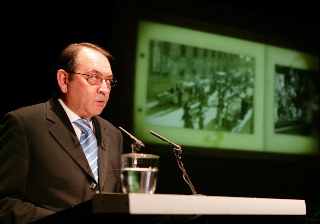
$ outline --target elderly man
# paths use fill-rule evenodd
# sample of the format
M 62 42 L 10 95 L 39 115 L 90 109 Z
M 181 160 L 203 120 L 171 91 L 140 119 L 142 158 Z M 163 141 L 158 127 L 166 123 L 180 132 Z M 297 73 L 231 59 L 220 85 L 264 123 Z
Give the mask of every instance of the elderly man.
M 107 104 L 111 88 L 116 82 L 113 76 L 109 60 L 111 56 L 108 52 L 96 45 L 88 43 L 70 44 L 60 55 L 58 61 L 57 81 L 61 92 L 45 103 L 22 108 L 7 114 L 3 119 L 0 134 L 0 223 L 27 223 L 88 200 L 98 192 L 119 192 L 120 186 L 120 169 L 119 158 L 122 151 L 122 136 L 119 130 L 99 116 Z

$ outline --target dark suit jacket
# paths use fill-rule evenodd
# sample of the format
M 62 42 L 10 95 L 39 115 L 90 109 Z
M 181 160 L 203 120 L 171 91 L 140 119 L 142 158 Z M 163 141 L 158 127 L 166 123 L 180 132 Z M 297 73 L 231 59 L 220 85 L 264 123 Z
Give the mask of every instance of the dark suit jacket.
M 98 191 L 103 192 L 119 192 L 120 186 L 120 155 L 122 151 L 122 137 L 121 132 L 107 121 L 98 116 L 92 117 L 99 146 L 99 185 L 96 185 L 94 178 L 78 139 L 66 113 L 56 98 L 52 98 L 48 102 L 19 109 L 9 113 L 4 117 L 0 134 L 0 223 L 27 223 L 88 200 Z

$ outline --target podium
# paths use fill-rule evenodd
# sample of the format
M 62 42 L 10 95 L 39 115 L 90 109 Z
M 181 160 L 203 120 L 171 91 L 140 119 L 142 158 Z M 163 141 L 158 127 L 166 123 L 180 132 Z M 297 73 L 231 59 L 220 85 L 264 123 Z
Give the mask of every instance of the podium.
M 198 195 L 179 195 L 157 194 L 113 194 L 101 193 L 94 196 L 91 200 L 39 220 L 35 222 L 36 224 L 49 223 L 59 224 L 66 223 L 85 223 L 85 221 L 99 223 L 124 223 L 130 220 L 130 223 L 177 223 L 183 220 L 190 220 L 205 216 L 219 217 L 221 219 L 226 216 L 231 217 L 241 216 L 242 220 L 245 216 L 258 217 L 265 216 L 262 218 L 266 220 L 266 216 L 289 217 L 300 215 L 306 215 L 306 205 L 304 200 L 288 199 L 255 198 L 237 197 L 208 196 Z

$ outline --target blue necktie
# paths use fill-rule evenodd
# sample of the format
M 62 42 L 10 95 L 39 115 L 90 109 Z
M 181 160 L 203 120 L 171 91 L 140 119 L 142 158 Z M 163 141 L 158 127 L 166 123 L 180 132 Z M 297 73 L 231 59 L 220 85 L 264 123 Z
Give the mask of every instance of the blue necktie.
M 82 130 L 80 131 L 82 131 L 80 139 L 80 143 L 82 147 L 89 164 L 96 181 L 98 184 L 98 149 L 97 140 L 89 124 L 86 120 L 82 119 L 79 119 L 73 122 Z

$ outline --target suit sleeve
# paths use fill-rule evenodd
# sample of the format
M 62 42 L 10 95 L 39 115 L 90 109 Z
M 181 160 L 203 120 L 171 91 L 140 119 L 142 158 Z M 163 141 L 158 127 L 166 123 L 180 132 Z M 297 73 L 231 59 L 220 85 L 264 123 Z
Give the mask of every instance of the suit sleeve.
M 16 114 L 10 111 L 3 119 L 0 132 L 0 223 L 28 223 L 43 217 L 55 213 L 46 209 L 39 207 L 27 202 L 26 188 L 29 160 L 29 151 L 27 139 L 21 122 Z

